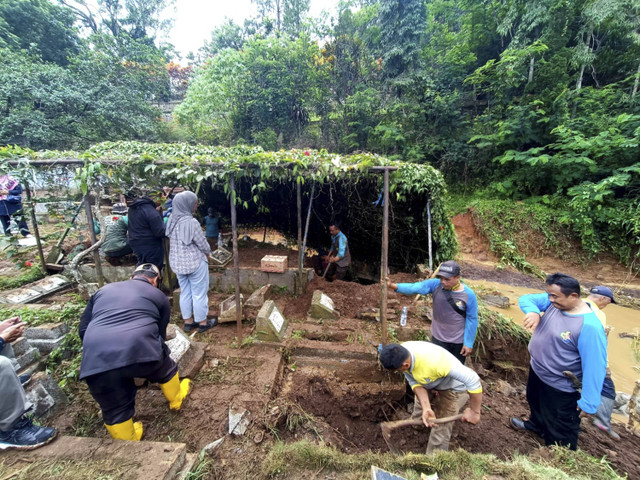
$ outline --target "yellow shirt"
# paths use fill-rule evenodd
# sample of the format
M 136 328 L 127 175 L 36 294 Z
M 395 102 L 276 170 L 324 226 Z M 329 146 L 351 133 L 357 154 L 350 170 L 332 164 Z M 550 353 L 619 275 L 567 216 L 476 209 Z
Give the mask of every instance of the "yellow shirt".
M 408 372 L 403 372 L 412 389 L 420 385 L 426 389 L 445 390 L 450 390 L 461 392 L 466 390 L 470 393 L 482 393 L 482 387 L 478 375 L 471 369 L 465 366 L 449 352 L 443 348 L 429 342 L 415 341 L 401 343 L 411 353 L 411 367 Z

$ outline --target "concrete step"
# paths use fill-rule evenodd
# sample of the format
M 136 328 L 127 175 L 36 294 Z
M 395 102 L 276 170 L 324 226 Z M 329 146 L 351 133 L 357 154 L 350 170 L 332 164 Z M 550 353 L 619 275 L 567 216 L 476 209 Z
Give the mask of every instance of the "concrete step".
M 102 460 L 112 461 L 115 466 L 120 464 L 135 465 L 129 469 L 134 471 L 130 477 L 142 480 L 156 479 L 161 480 L 173 480 L 185 478 L 187 473 L 194 465 L 197 460 L 198 454 L 187 454 L 186 445 L 182 443 L 124 441 L 102 438 L 61 436 L 46 446 L 27 452 L 6 451 L 0 452 L 0 463 L 6 460 L 6 465 L 11 465 L 9 473 L 10 477 L 26 465 L 33 464 L 39 460 L 48 461 L 52 460 L 86 462 Z M 24 459 L 24 462 L 9 462 L 17 455 Z

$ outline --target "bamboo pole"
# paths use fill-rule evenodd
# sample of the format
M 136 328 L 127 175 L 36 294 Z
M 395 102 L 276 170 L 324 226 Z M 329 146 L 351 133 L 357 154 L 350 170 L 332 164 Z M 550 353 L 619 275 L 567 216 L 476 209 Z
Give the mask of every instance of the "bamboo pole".
M 32 222 L 33 230 L 33 234 L 36 240 L 38 252 L 39 259 L 42 267 L 43 272 L 46 276 L 47 272 L 46 262 L 43 251 L 39 230 L 36 218 L 35 208 L 35 204 L 32 200 L 29 184 L 25 181 L 24 183 L 25 187 L 27 200 L 30 205 L 30 213 Z
M 381 295 L 380 318 L 382 333 L 381 340 L 383 344 L 387 344 L 387 299 L 388 259 L 388 215 L 389 193 L 389 169 L 384 169 L 384 196 L 383 217 L 382 240 L 381 263 Z
M 389 171 L 398 169 L 395 167 L 381 166 L 383 167 L 372 167 L 371 170 L 376 171 L 383 171 L 384 175 L 383 219 L 382 232 L 381 261 L 381 271 L 380 275 L 381 291 L 380 313 L 381 335 L 381 341 L 384 345 L 387 341 L 388 330 L 387 327 L 387 300 L 388 260 L 388 232 L 389 228 L 388 224 L 389 208 Z
M 298 266 L 300 282 L 301 283 L 303 267 L 302 236 L 302 208 L 301 187 L 301 183 L 298 179 L 297 184 L 297 217 L 298 237 L 297 241 L 298 253 L 298 260 L 299 258 Z M 301 285 L 298 286 L 301 287 Z
M 230 173 L 229 180 L 230 203 L 231 215 L 232 238 L 234 265 L 234 276 L 235 292 L 236 312 L 237 334 L 239 347 L 242 343 L 242 309 L 240 299 L 239 265 L 238 250 L 237 221 L 235 199 L 236 195 L 235 188 L 235 178 L 233 173 Z
M 433 265 L 432 242 L 432 226 L 431 211 L 431 207 L 430 198 L 428 198 L 427 203 L 428 228 L 428 246 L 429 264 L 429 268 L 432 273 L 433 271 Z
M 309 201 L 308 209 L 305 223 L 305 227 L 303 239 L 302 252 L 302 258 L 304 261 L 304 255 L 305 257 L 307 239 L 309 227 L 312 204 L 315 187 L 315 181 L 312 185 Z
M 87 193 L 84 198 L 85 198 L 85 205 L 88 224 L 91 241 L 93 245 L 97 243 L 97 238 L 95 232 L 95 224 L 90 202 L 89 193 Z M 104 278 L 102 270 L 100 258 L 99 254 L 98 249 L 94 249 L 92 253 L 96 267 L 96 271 L 98 283 L 98 286 L 101 287 L 104 285 Z

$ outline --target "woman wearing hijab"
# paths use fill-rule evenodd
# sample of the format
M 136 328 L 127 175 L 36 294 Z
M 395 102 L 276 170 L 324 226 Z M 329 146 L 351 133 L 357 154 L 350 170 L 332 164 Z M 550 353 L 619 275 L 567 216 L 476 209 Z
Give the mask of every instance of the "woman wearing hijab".
M 172 207 L 172 214 L 169 218 L 166 228 L 166 235 L 170 240 L 170 248 L 169 261 L 172 269 L 177 275 L 181 290 L 180 299 L 180 307 L 184 323 L 184 332 L 189 332 L 198 327 L 198 333 L 204 332 L 217 324 L 217 318 L 207 319 L 208 309 L 208 299 L 209 277 L 207 256 L 211 254 L 211 250 L 199 223 L 192 215 L 197 206 L 197 197 L 193 192 L 185 191 L 174 196 Z

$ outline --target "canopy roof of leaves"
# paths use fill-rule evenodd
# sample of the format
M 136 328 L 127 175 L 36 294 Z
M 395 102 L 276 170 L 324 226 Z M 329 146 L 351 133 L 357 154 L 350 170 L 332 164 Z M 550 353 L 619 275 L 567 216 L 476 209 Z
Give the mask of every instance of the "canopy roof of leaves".
M 199 183 L 200 208 L 213 207 L 225 217 L 229 211 L 229 177 L 234 174 L 239 224 L 257 224 L 275 228 L 292 237 L 297 237 L 296 182 L 301 184 L 303 196 L 302 208 L 304 221 L 312 188 L 314 192 L 308 244 L 316 248 L 328 247 L 327 226 L 337 221 L 348 238 L 352 257 L 367 264 L 375 277 L 375 265 L 380 259 L 383 175 L 370 167 L 381 166 L 397 167 L 390 175 L 389 262 L 405 269 L 428 259 L 428 222 L 427 201 L 431 199 L 431 218 L 434 258 L 436 262 L 452 258 L 457 248 L 455 232 L 445 210 L 446 185 L 439 171 L 428 165 L 405 163 L 370 154 L 359 154 L 344 156 L 313 150 L 295 150 L 267 152 L 258 147 L 239 146 L 230 148 L 179 144 L 151 144 L 135 142 L 109 142 L 96 145 L 84 152 L 56 151 L 33 152 L 14 147 L 0 148 L 0 156 L 11 159 L 21 158 L 30 160 L 28 169 L 36 168 L 40 170 L 53 167 L 32 160 L 48 160 L 59 165 L 69 160 L 84 160 L 84 167 L 77 168 L 76 175 L 85 191 L 103 186 L 114 192 L 139 194 L 157 191 L 164 186 L 182 185 L 195 190 Z

